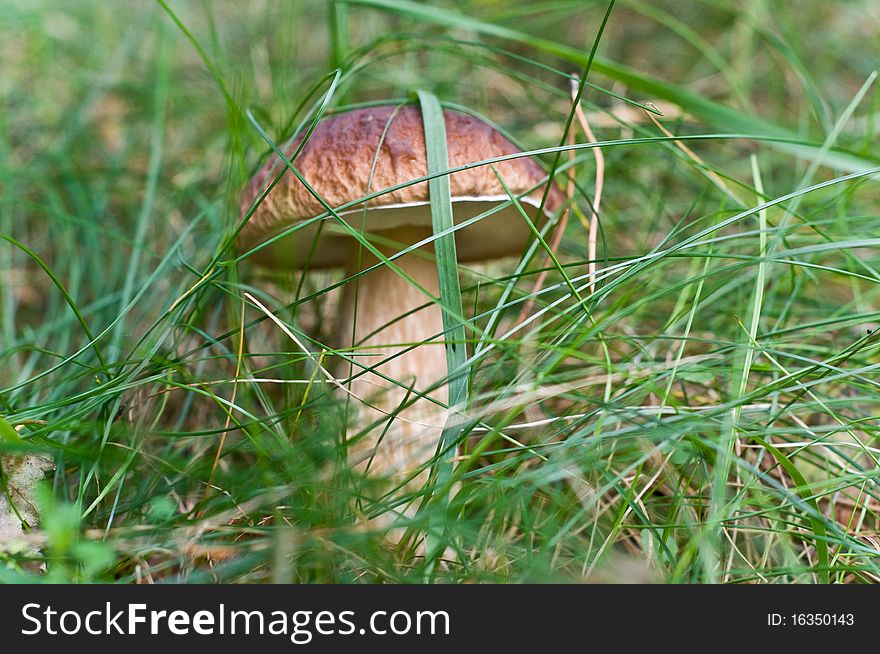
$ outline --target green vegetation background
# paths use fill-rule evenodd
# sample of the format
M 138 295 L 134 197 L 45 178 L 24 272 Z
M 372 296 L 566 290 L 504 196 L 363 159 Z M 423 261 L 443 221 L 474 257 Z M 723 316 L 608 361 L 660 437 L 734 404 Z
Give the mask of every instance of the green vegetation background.
M 880 578 L 877 343 L 868 331 L 878 323 L 880 217 L 877 66 L 880 6 L 871 0 L 774 2 L 767 0 L 616 1 L 611 8 L 605 0 L 277 2 L 80 2 L 0 0 L 0 426 L 4 495 L 24 519 L 36 511 L 19 466 L 39 454 L 55 463 L 40 494 L 43 518 L 23 529 L 26 546 L 0 554 L 0 581 L 259 582 L 493 581 L 872 582 Z M 570 76 L 587 72 L 583 104 L 606 158 L 596 290 L 587 288 L 587 229 L 596 171 L 592 150 L 576 150 L 574 210 L 553 264 L 537 246 L 530 258 L 460 268 L 463 305 L 476 316 L 467 351 L 490 350 L 472 364 L 468 382 L 474 423 L 454 472 L 460 483 L 449 504 L 430 503 L 409 521 L 402 540 L 356 525 L 356 518 L 408 500 L 405 488 L 382 495 L 341 467 L 341 408 L 314 365 L 332 335 L 338 273 L 268 278 L 231 248 L 242 186 L 270 150 L 259 129 L 280 144 L 319 107 L 410 97 L 417 88 L 486 115 L 527 149 L 559 147 L 571 113 Z M 286 325 L 311 338 L 308 357 L 242 295 L 258 296 Z M 428 530 L 444 529 L 451 542 L 443 561 L 426 560 L 415 543 Z M 664 128 L 691 141 L 673 143 L 632 102 L 657 105 Z M 517 328 L 520 310 L 531 297 L 533 319 Z M 539 294 L 531 287 L 543 267 L 551 269 Z M 587 141 L 574 120 L 576 142 Z

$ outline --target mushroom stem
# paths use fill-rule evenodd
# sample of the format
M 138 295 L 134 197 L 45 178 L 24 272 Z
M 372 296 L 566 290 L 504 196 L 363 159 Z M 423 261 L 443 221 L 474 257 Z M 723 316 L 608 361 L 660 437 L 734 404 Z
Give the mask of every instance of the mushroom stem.
M 371 434 L 349 444 L 349 457 L 352 464 L 374 476 L 411 475 L 434 455 L 446 418 L 447 388 L 445 384 L 429 389 L 447 376 L 447 364 L 442 335 L 442 316 L 440 307 L 429 299 L 415 283 L 436 297 L 439 288 L 435 262 L 423 252 L 412 252 L 393 261 L 415 284 L 402 277 L 386 264 L 348 283 L 344 291 L 339 334 L 344 343 L 353 346 L 352 357 L 356 363 L 346 365 L 346 376 L 362 373 L 349 383 L 353 402 L 358 404 L 352 435 L 368 424 L 382 420 Z M 377 263 L 375 256 L 355 243 L 350 253 L 346 271 L 350 276 Z M 430 235 L 430 228 L 402 227 L 382 233 L 389 240 L 403 244 L 413 243 Z M 402 248 L 382 246 L 379 250 L 388 257 Z M 416 399 L 413 390 L 431 396 Z M 374 365 L 376 372 L 360 372 Z

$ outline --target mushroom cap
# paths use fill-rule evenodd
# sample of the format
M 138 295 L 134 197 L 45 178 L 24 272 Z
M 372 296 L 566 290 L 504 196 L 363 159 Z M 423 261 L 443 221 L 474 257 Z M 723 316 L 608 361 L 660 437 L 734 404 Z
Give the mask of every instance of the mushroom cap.
M 318 194 L 334 209 L 353 202 L 370 193 L 387 189 L 427 175 L 425 139 L 420 108 L 416 105 L 386 105 L 352 110 L 319 120 L 307 142 L 293 164 Z M 541 222 L 538 213 L 547 174 L 531 157 L 521 157 L 456 172 L 449 176 L 456 225 L 510 200 L 496 176 L 493 168 L 535 221 Z M 270 267 L 299 268 L 307 263 L 310 269 L 344 266 L 354 241 L 333 216 L 326 218 L 317 242 L 319 220 L 254 253 L 257 262 Z M 325 208 L 289 170 L 257 208 L 237 238 L 238 249 L 246 251 L 293 226 L 325 213 Z M 405 227 L 431 228 L 428 182 L 419 182 L 385 193 L 365 203 L 347 207 L 338 214 L 352 226 L 373 234 Z M 530 237 L 531 229 L 513 204 L 456 232 L 457 255 L 462 262 L 485 260 L 518 253 Z M 473 116 L 456 111 L 444 110 L 449 168 L 459 167 L 521 151 L 489 124 Z M 244 193 L 240 214 L 244 216 L 284 164 L 275 156 L 256 172 Z M 552 183 L 543 212 L 551 216 L 565 201 L 560 189 Z M 305 136 L 301 132 L 285 147 L 285 154 L 291 156 Z

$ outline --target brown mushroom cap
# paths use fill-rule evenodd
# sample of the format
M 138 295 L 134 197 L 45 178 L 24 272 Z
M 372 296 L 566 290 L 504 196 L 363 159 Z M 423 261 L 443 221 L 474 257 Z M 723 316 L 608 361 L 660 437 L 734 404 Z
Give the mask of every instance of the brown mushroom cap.
M 321 119 L 293 164 L 321 197 L 334 209 L 371 194 L 427 175 L 425 140 L 421 112 L 417 105 L 360 108 Z M 506 185 L 535 219 L 544 189 L 545 172 L 532 158 L 523 157 L 460 171 L 449 176 L 456 225 L 510 199 L 494 173 L 493 166 Z M 265 198 L 238 237 L 238 248 L 244 251 L 301 222 L 325 213 L 324 207 L 289 170 Z M 320 238 L 311 252 L 318 226 L 316 222 L 259 251 L 255 256 L 258 262 L 273 267 L 297 268 L 308 262 L 311 269 L 343 266 L 350 251 L 351 238 L 331 215 L 325 222 Z M 411 226 L 431 228 L 428 184 L 420 181 L 369 200 L 365 217 L 363 202 L 340 213 L 351 226 L 373 233 Z M 510 206 L 455 233 L 459 261 L 478 261 L 518 253 L 532 233 L 515 206 Z M 449 168 L 520 152 L 514 145 L 490 125 L 470 115 L 444 109 Z M 240 209 L 244 216 L 283 164 L 275 156 L 258 170 L 246 189 Z M 557 210 L 565 199 L 555 183 L 550 190 L 544 210 L 548 216 Z M 303 138 L 300 133 L 286 147 L 286 155 L 291 155 Z

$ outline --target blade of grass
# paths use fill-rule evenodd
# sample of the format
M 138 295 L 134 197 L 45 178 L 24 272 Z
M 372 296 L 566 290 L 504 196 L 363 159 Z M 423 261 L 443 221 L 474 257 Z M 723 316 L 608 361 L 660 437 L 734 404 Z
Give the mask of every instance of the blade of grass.
M 811 496 L 809 486 L 800 471 L 785 454 L 768 442 L 756 436 L 752 436 L 753 440 L 761 445 L 770 452 L 787 474 L 791 476 L 796 486 L 794 490 L 809 507 L 808 517 L 812 526 L 818 561 L 817 569 L 821 583 L 825 584 L 829 583 L 829 564 L 827 533 L 825 524 L 816 499 Z
M 160 23 L 157 38 L 157 50 L 153 104 L 154 117 L 150 139 L 150 154 L 147 178 L 142 201 L 135 228 L 135 234 L 119 305 L 121 309 L 127 306 L 134 292 L 134 282 L 142 264 L 146 242 L 147 229 L 154 219 L 154 207 L 161 168 L 166 120 L 166 111 L 170 85 L 170 75 L 173 50 L 165 33 L 164 23 Z M 125 323 L 121 320 L 116 326 L 112 336 L 110 350 L 115 354 L 119 352 Z
M 348 38 L 349 26 L 348 13 L 349 7 L 345 4 L 335 1 L 331 1 L 329 8 L 329 16 L 331 43 L 331 59 L 333 67 L 339 69 L 346 60 L 348 52 Z
M 455 375 L 448 378 L 448 402 L 450 409 L 446 425 L 442 431 L 433 474 L 439 487 L 444 489 L 452 474 L 452 459 L 463 430 L 463 423 L 458 414 L 466 407 L 468 371 L 465 342 L 466 336 L 454 233 L 454 223 L 449 176 L 439 176 L 428 180 L 433 233 L 437 236 L 434 242 L 448 372 L 455 371 Z M 417 94 L 422 113 L 427 157 L 427 174 L 435 174 L 449 169 L 443 110 L 437 97 L 427 91 L 419 90 Z M 436 542 L 430 542 L 439 535 L 432 528 L 429 532 L 427 563 L 429 573 L 434 561 L 444 550 L 448 535 L 444 519 L 442 534 Z M 446 498 L 441 498 L 441 507 L 446 508 Z

